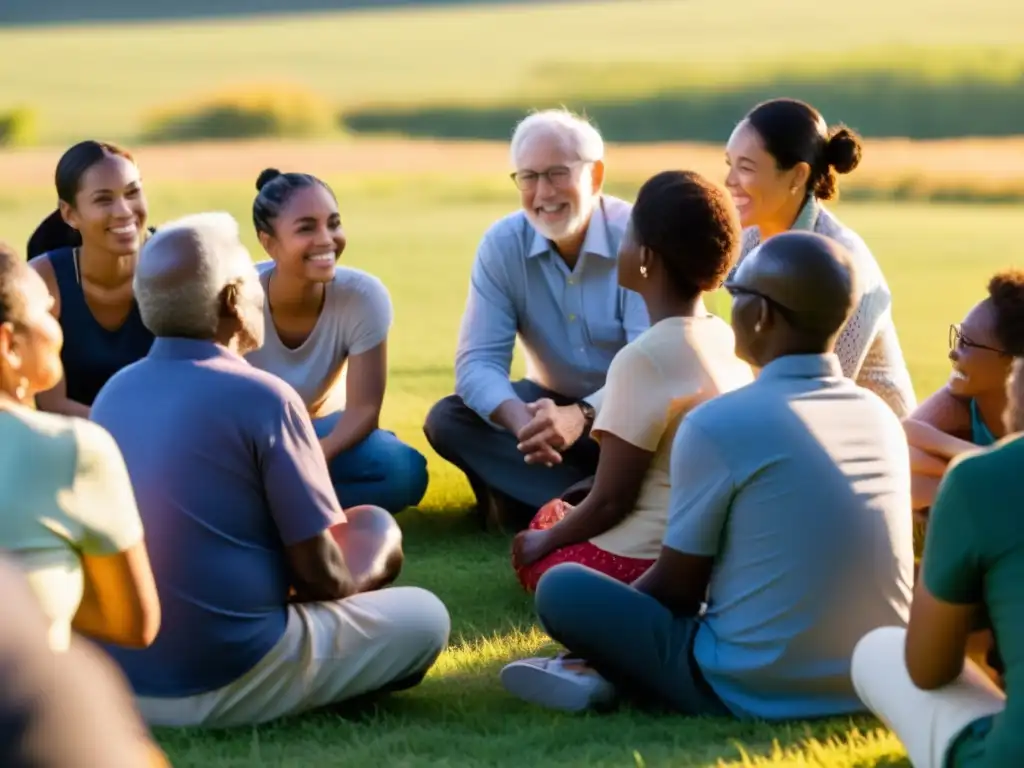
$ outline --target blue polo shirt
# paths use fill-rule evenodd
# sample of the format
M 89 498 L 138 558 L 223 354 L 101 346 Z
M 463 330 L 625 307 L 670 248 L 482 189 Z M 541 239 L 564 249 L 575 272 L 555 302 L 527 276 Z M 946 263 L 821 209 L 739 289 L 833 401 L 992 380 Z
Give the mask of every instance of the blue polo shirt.
M 842 715 L 866 710 L 853 689 L 849 666 L 855 644 L 869 631 L 882 626 L 905 626 L 909 617 L 914 565 L 908 446 L 900 422 L 881 398 L 845 377 L 836 355 L 796 355 L 778 358 L 763 368 L 754 383 L 714 398 L 691 411 L 675 435 L 671 460 L 671 497 L 664 545 L 685 554 L 715 558 L 708 590 L 708 607 L 695 637 L 694 656 L 707 682 L 737 717 L 796 719 Z
M 162 625 L 155 643 L 143 650 L 105 647 L 123 669 L 139 697 L 184 697 L 219 689 L 252 669 L 285 634 L 290 576 L 284 548 L 313 537 L 343 518 L 331 484 L 326 463 L 304 406 L 297 393 L 280 379 L 252 367 L 244 359 L 214 342 L 159 337 L 147 357 L 118 372 L 99 392 L 90 417 L 109 431 L 122 451 L 136 496 L 161 604 Z

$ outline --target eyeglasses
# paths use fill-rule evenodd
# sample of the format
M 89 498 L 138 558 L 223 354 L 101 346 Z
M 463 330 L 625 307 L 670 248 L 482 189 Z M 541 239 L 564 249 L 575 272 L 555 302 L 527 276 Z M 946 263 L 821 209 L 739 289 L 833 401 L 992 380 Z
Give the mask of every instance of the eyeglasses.
M 535 188 L 541 178 L 545 178 L 551 186 L 560 189 L 568 188 L 572 182 L 573 168 L 583 164 L 583 161 L 569 165 L 559 165 L 553 166 L 543 171 L 522 170 L 511 173 L 510 177 L 519 189 L 524 191 Z
M 761 292 L 726 280 L 722 287 L 734 298 L 739 295 L 747 295 L 756 297 L 762 300 L 792 324 L 796 324 L 796 318 L 793 310 Z
M 949 325 L 948 343 L 951 351 L 959 347 L 983 349 L 995 352 L 1001 355 L 1008 355 L 1005 351 L 994 347 L 973 342 L 964 336 L 960 325 L 956 324 Z

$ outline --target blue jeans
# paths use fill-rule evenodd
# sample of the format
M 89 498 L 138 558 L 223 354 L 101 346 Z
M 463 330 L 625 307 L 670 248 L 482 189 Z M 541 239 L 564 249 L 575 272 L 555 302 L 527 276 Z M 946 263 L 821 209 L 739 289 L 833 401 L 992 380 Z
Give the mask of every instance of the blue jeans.
M 393 514 L 420 503 L 429 483 L 425 457 L 415 449 L 403 443 L 392 432 L 377 429 L 357 444 L 335 456 L 329 463 L 330 476 L 342 508 L 364 505 L 378 506 Z M 332 431 L 340 418 L 342 411 L 313 420 L 313 425 L 318 438 L 323 438 Z

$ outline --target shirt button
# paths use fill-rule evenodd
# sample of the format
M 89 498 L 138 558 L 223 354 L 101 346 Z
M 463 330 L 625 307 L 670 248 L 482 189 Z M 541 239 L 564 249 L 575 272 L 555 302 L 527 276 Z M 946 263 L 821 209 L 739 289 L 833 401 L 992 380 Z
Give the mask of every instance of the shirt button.
M 576 319 L 576 315 L 574 314 L 569 314 L 568 317 L 569 321 L 575 321 Z
M 575 277 L 570 277 L 567 282 L 571 285 L 575 285 L 577 281 Z

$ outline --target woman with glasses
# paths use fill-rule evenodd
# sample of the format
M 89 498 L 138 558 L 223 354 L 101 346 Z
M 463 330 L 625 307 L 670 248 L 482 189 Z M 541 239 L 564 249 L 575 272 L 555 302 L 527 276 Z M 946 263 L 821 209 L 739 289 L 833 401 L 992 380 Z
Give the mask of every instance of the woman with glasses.
M 1007 402 L 1005 386 L 1013 357 L 1024 355 L 1024 270 L 1008 270 L 994 275 L 988 283 L 988 296 L 973 307 L 959 325 L 951 325 L 949 331 L 949 356 L 953 368 L 947 383 L 917 408 L 904 423 L 911 449 L 915 511 L 920 511 L 930 507 L 949 461 L 962 453 L 994 443 L 1006 435 L 1002 418 Z
M 853 256 L 858 279 L 858 299 L 856 309 L 838 338 L 836 349 L 844 374 L 880 396 L 900 418 L 907 416 L 917 403 L 892 316 L 892 296 L 880 267 L 865 242 L 822 204 L 838 197 L 838 174 L 851 173 L 859 164 L 862 151 L 860 139 L 853 131 L 841 125 L 830 128 L 815 107 L 793 99 L 776 99 L 757 105 L 735 128 L 726 147 L 726 160 L 729 167 L 726 183 L 739 212 L 744 231 L 741 260 L 768 237 L 790 230 L 812 231 L 840 242 Z

